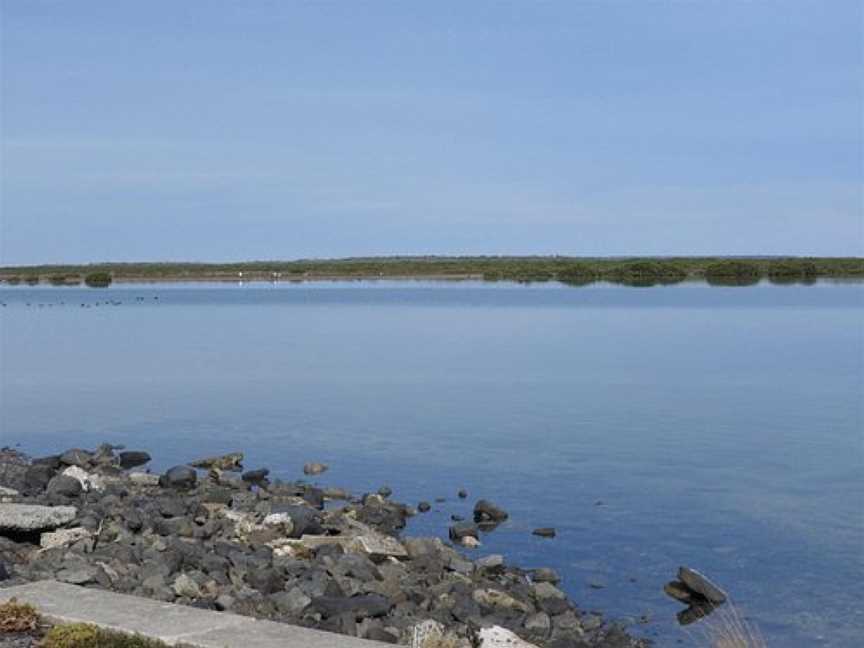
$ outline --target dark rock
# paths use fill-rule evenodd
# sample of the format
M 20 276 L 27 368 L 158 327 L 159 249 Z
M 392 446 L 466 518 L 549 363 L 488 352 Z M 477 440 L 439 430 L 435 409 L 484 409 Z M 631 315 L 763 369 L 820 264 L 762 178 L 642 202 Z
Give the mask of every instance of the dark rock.
M 697 595 L 682 582 L 680 581 L 672 581 L 664 585 L 664 592 L 672 598 L 686 604 L 690 604 L 695 598 L 702 598 L 701 596 Z
M 254 569 L 249 572 L 246 579 L 251 586 L 264 594 L 271 594 L 283 590 L 285 581 L 283 576 L 275 569 L 271 568 L 264 568 L 260 569 Z
M 464 521 L 464 517 L 460 515 L 456 514 L 451 514 L 450 519 L 455 522 L 460 522 Z
M 93 453 L 85 450 L 76 448 L 65 451 L 60 457 L 59 460 L 61 464 L 69 466 L 77 466 L 83 468 L 89 468 L 93 458 Z
M 0 582 L 10 579 L 10 574 L 5 563 L 0 561 Z
M 398 644 L 398 636 L 395 634 L 385 629 L 378 627 L 372 627 L 365 633 L 364 638 L 369 640 L 392 644 Z
M 266 468 L 247 471 L 242 474 L 242 480 L 249 483 L 256 484 L 260 483 L 268 477 L 270 470 Z
M 422 501 L 418 504 L 417 509 L 422 513 L 428 512 L 431 508 L 430 502 Z
M 194 487 L 197 481 L 197 473 L 192 467 L 182 465 L 175 466 L 167 470 L 159 479 L 159 484 L 164 488 L 187 489 Z
M 386 615 L 391 609 L 391 602 L 381 594 L 367 594 L 350 597 L 342 597 L 322 596 L 314 598 L 308 608 L 319 613 L 325 618 L 351 612 L 355 618 L 378 617 Z
M 391 496 L 393 491 L 390 487 L 386 486 L 382 486 L 382 487 L 378 489 L 378 494 L 385 498 L 387 498 Z
M 540 537 L 549 538 L 554 538 L 556 535 L 556 529 L 549 527 L 542 528 L 538 528 L 533 531 L 532 534 Z
M 696 570 L 683 566 L 678 570 L 678 579 L 691 590 L 699 594 L 709 601 L 716 604 L 724 603 L 727 599 L 727 594 L 707 577 Z
M 26 490 L 26 474 L 28 471 L 28 465 L 14 461 L 4 461 L 0 463 L 0 486 L 13 489 L 20 492 Z
M 293 529 L 290 535 L 293 538 L 300 538 L 303 534 L 314 535 L 318 535 L 323 534 L 324 530 L 321 525 L 321 515 L 314 509 L 304 506 L 289 504 L 277 504 L 271 506 L 271 513 L 286 513 L 290 516 L 293 523 Z
M 46 465 L 50 468 L 54 470 L 58 469 L 61 464 L 60 459 L 60 455 L 50 455 L 44 457 L 34 458 L 31 463 L 33 465 Z
M 57 495 L 65 497 L 76 497 L 81 494 L 83 489 L 81 483 L 72 477 L 60 474 L 52 477 L 47 486 L 46 492 L 51 495 Z
M 48 464 L 33 464 L 27 468 L 24 477 L 24 486 L 23 491 L 28 492 L 40 492 L 46 489 L 51 479 L 56 474 L 56 468 Z
M 119 453 L 118 458 L 120 467 L 124 469 L 129 469 L 143 465 L 151 461 L 151 457 L 147 452 L 141 451 L 125 451 Z
M 474 518 L 475 522 L 501 522 L 508 519 L 508 513 L 488 500 L 482 499 L 477 502 L 474 508 Z
M 543 568 L 538 568 L 531 571 L 531 577 L 534 582 L 546 582 L 555 584 L 559 583 L 561 579 L 557 572 L 550 568 L 541 567 Z
M 464 499 L 467 498 L 468 494 L 466 490 L 464 489 L 460 489 L 457 494 L 460 499 Z

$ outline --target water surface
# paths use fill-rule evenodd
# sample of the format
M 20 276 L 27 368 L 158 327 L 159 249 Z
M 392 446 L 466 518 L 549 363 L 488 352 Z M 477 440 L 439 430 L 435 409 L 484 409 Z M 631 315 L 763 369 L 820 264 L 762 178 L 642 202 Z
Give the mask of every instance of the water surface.
M 69 288 L 0 288 L 0 320 L 0 440 L 37 454 L 106 440 L 152 451 L 156 468 L 223 451 L 244 450 L 248 467 L 269 466 L 278 477 L 297 479 L 306 460 L 331 464 L 321 483 L 368 491 L 388 483 L 402 502 L 448 498 L 411 522 L 411 533 L 445 535 L 451 513 L 468 514 L 475 498 L 490 497 L 510 511 L 512 520 L 485 538 L 480 553 L 501 553 L 522 567 L 550 565 L 564 574 L 566 589 L 583 608 L 629 619 L 662 647 L 692 640 L 674 621 L 680 606 L 660 591 L 680 563 L 700 568 L 720 582 L 776 647 L 854 646 L 864 634 L 864 450 L 862 414 L 864 387 L 864 290 L 859 283 L 725 288 L 694 284 L 645 289 L 605 286 L 363 282 L 289 285 L 123 285 L 104 290 Z M 529 533 L 538 526 L 555 526 L 559 537 L 545 541 Z M 472 494 L 465 503 L 454 495 L 463 486 Z

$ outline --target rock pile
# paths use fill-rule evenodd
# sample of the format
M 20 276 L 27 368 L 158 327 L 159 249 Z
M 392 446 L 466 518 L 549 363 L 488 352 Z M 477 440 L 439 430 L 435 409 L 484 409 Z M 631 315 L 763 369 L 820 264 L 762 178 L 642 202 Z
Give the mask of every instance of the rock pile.
M 400 535 L 414 509 L 390 499 L 389 489 L 355 498 L 338 489 L 322 489 L 308 483 L 271 480 L 265 468 L 242 473 L 242 454 L 212 457 L 171 468 L 159 476 L 130 470 L 149 461 L 149 454 L 139 451 L 118 452 L 107 444 L 94 451 L 71 449 L 59 455 L 31 460 L 9 449 L 0 453 L 0 541 L 0 572 L 6 579 L 3 585 L 46 578 L 206 608 L 221 610 L 410 646 L 419 628 L 433 628 L 455 646 L 496 645 L 497 640 L 560 648 L 630 648 L 645 645 L 616 626 L 585 617 L 557 586 L 560 578 L 550 569 L 523 570 L 507 564 L 501 555 L 472 560 L 438 538 L 411 538 Z M 475 521 L 456 524 L 449 531 L 454 543 L 477 537 L 477 525 L 500 523 L 508 514 L 482 499 L 475 508 Z M 334 498 L 344 498 L 340 506 L 323 506 Z

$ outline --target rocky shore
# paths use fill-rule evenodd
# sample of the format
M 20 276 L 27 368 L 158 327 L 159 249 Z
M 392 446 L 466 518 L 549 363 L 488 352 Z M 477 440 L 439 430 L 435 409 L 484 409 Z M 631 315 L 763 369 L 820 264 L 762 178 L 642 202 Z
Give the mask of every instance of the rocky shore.
M 471 560 L 458 549 L 476 543 L 479 527 L 499 524 L 508 514 L 489 500 L 476 501 L 474 520 L 455 523 L 449 530 L 449 543 L 437 538 L 403 537 L 407 519 L 429 508 L 425 502 L 413 507 L 393 501 L 388 488 L 358 496 L 305 482 L 271 481 L 266 467 L 243 471 L 242 453 L 199 459 L 157 475 L 144 471 L 151 455 L 104 445 L 92 451 L 73 448 L 55 456 L 31 458 L 11 449 L 0 450 L 0 586 L 50 579 L 216 610 L 226 611 L 402 645 L 464 647 L 634 648 L 648 645 L 595 614 L 584 614 L 559 588 L 559 576 L 549 568 L 522 569 L 508 564 L 500 554 Z M 319 476 L 327 466 L 309 463 L 305 474 Z

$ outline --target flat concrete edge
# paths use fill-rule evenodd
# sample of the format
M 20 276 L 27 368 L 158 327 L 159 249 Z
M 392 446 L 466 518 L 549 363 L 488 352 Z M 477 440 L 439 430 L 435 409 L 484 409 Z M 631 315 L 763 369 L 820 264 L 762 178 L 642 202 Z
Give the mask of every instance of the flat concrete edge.
M 82 622 L 129 634 L 137 634 L 160 640 L 171 646 L 190 648 L 373 648 L 390 645 L 373 641 L 228 613 L 211 611 L 124 594 L 89 588 L 48 580 L 0 589 L 0 603 L 13 598 L 34 605 L 50 623 Z

